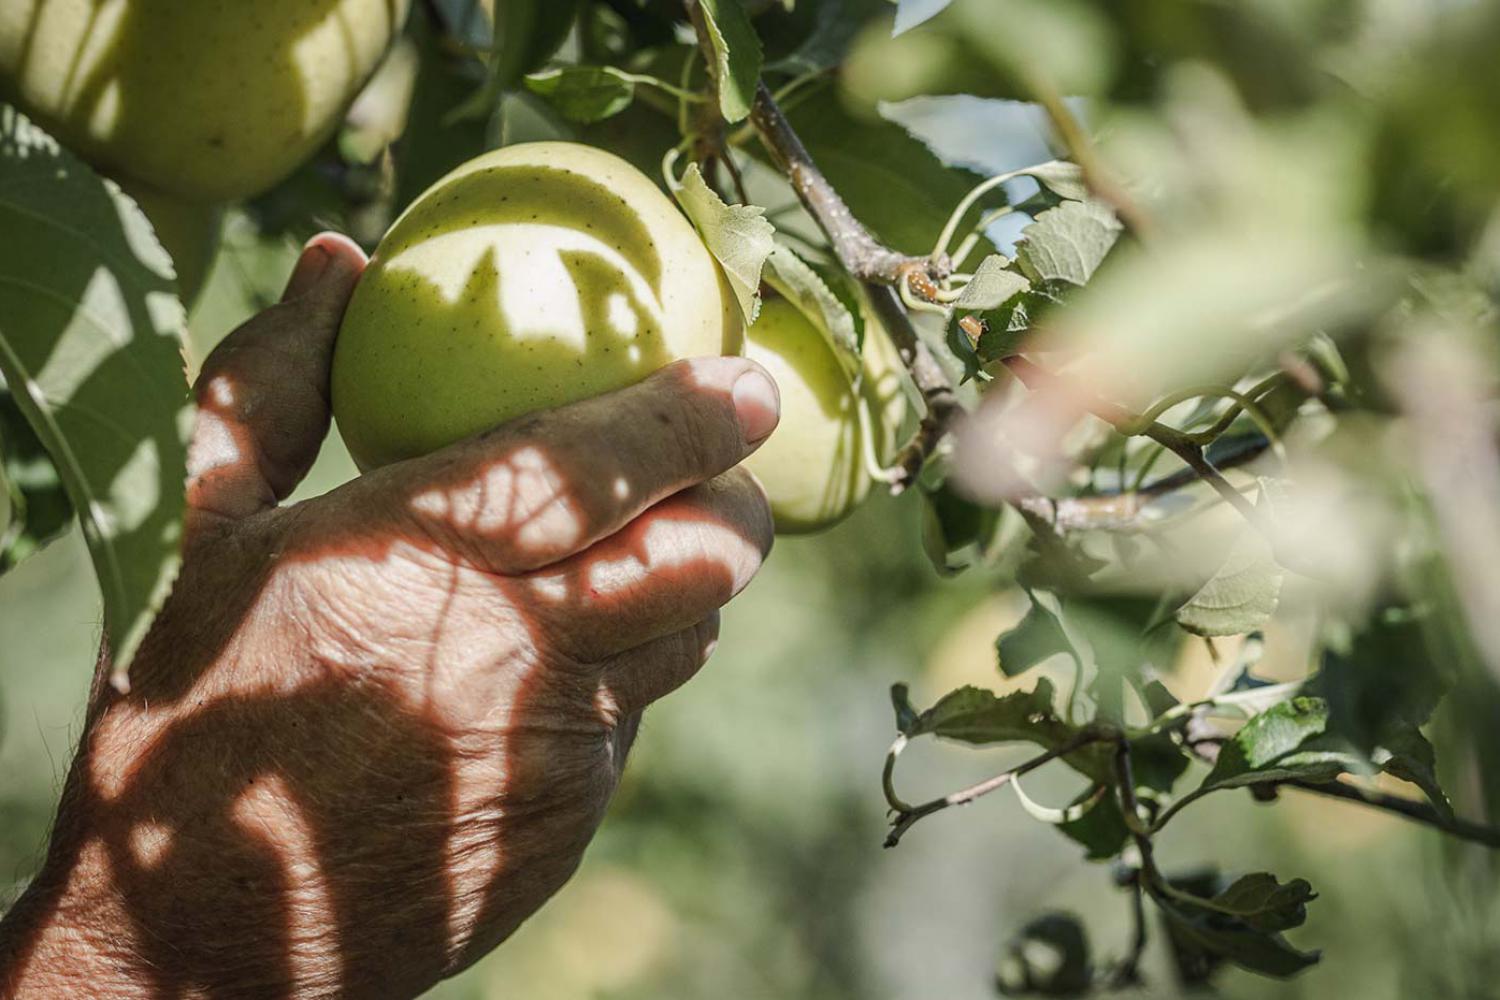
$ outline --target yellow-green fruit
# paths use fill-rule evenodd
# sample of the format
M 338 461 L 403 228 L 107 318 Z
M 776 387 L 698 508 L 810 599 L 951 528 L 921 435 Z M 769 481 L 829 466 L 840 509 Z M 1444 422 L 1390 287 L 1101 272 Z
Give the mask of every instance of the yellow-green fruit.
M 183 201 L 131 182 L 125 182 L 120 186 L 138 205 L 149 220 L 158 239 L 173 261 L 180 298 L 185 307 L 191 307 L 206 279 L 219 245 L 223 214 L 222 207 L 216 204 Z
M 333 412 L 352 457 L 365 469 L 426 453 L 498 423 L 630 385 L 669 362 L 683 357 L 738 353 L 743 337 L 736 303 L 716 263 L 684 216 L 644 174 L 611 153 L 575 143 L 545 142 L 511 146 L 478 157 L 438 181 L 406 210 L 381 241 L 348 306 L 335 349 L 332 377 Z
M 180 198 L 205 201 L 228 200 L 263 191 L 290 173 L 326 139 L 402 24 L 411 0 L 3 0 L 0 4 L 0 88 L 39 123 L 106 173 L 130 178 Z
M 779 427 L 745 463 L 765 487 L 778 533 L 806 533 L 827 527 L 846 516 L 868 495 L 872 482 L 865 453 L 878 460 L 886 456 L 906 410 L 894 353 L 884 335 L 872 322 L 866 329 L 862 383 L 858 388 L 825 336 L 787 299 L 769 299 L 763 303 L 759 317 L 747 332 L 745 354 L 765 367 L 777 382 L 782 403 Z M 868 449 L 865 433 L 876 435 Z M 861 408 L 869 418 L 862 422 Z

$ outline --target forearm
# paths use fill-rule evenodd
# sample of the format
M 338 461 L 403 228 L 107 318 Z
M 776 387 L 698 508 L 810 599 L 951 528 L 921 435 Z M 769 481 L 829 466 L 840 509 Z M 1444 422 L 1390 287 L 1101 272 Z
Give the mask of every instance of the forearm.
M 118 907 L 110 907 L 104 885 L 83 859 L 75 858 L 66 873 L 50 863 L 0 920 L 0 996 L 17 999 L 90 996 L 104 998 L 146 997 L 154 994 L 129 954 L 130 929 Z

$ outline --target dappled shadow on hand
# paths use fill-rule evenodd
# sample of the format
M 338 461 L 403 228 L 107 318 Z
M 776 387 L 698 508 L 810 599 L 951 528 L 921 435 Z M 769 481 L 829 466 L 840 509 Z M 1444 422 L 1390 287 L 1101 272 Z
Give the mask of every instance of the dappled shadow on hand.
M 306 504 L 194 532 L 179 585 L 141 653 L 129 696 L 97 689 L 41 886 L 74 869 L 105 886 L 118 941 L 108 950 L 161 996 L 411 995 L 475 960 L 509 934 L 572 874 L 609 801 L 642 704 L 692 673 L 679 665 L 671 682 L 611 687 L 611 670 L 651 670 L 656 649 L 672 656 L 675 635 L 702 656 L 713 631 L 693 628 L 742 586 L 769 543 L 769 525 L 747 480 L 736 474 L 665 497 L 639 475 L 649 455 L 554 447 L 541 418 L 517 422 L 437 456 L 389 467 Z M 586 435 L 610 412 L 605 402 L 569 411 L 569 427 Z M 692 440 L 662 405 L 661 439 L 668 451 Z M 721 392 L 682 383 L 675 392 Z

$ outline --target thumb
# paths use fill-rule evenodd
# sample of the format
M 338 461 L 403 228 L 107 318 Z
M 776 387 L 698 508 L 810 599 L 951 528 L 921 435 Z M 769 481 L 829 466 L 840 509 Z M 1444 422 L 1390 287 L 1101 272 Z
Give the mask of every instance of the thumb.
M 225 338 L 207 358 L 193 391 L 199 408 L 189 452 L 187 500 L 189 508 L 233 518 L 244 517 L 275 505 L 296 487 L 314 460 L 329 426 L 328 384 L 333 345 L 346 305 L 366 262 L 365 254 L 347 237 L 325 232 L 310 240 L 297 261 L 280 303 L 259 313 Z

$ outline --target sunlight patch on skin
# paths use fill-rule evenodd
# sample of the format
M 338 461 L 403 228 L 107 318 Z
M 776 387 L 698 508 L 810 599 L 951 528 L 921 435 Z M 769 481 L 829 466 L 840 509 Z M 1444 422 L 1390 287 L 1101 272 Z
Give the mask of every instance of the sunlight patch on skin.
M 282 777 L 272 774 L 261 776 L 235 799 L 229 811 L 235 823 L 266 844 L 275 846 L 288 889 L 283 909 L 287 920 L 287 962 L 293 985 L 289 995 L 316 995 L 326 984 L 329 915 L 337 912 L 331 886 L 318 860 L 316 832 L 296 804 L 292 791 Z
M 597 597 L 616 597 L 636 591 L 654 574 L 703 562 L 707 553 L 713 553 L 713 561 L 721 564 L 732 573 L 732 591 L 737 592 L 744 587 L 760 565 L 761 555 L 757 546 L 727 525 L 701 520 L 680 520 L 661 518 L 652 521 L 641 535 L 641 546 L 644 556 L 634 553 L 613 560 L 597 559 L 589 563 L 586 576 L 588 593 Z
M 435 285 L 447 304 L 459 303 L 476 268 L 482 265 L 486 254 L 493 253 L 498 280 L 498 306 L 508 338 L 519 341 L 534 339 L 564 344 L 582 353 L 587 348 L 589 332 L 584 317 L 584 305 L 579 296 L 537 295 L 536 289 L 573 289 L 576 284 L 567 267 L 564 255 L 585 254 L 602 259 L 619 273 L 636 299 L 648 311 L 651 324 L 658 329 L 666 325 L 662 307 L 649 283 L 620 252 L 588 233 L 570 227 L 525 223 L 483 224 L 428 238 L 397 254 L 384 265 L 390 272 L 413 271 Z M 608 304 L 608 320 L 620 335 L 634 336 L 639 322 L 623 293 L 617 293 Z
M 440 487 L 419 493 L 410 502 L 414 511 L 446 522 L 458 530 L 496 536 L 511 532 L 518 548 L 523 551 L 549 550 L 578 544 L 587 527 L 556 466 L 541 448 L 526 445 L 486 468 L 477 479 L 457 488 Z
M 137 865 L 148 870 L 155 868 L 166 854 L 172 843 L 173 835 L 171 828 L 164 824 L 148 820 L 142 820 L 133 825 L 128 836 L 129 849 Z

